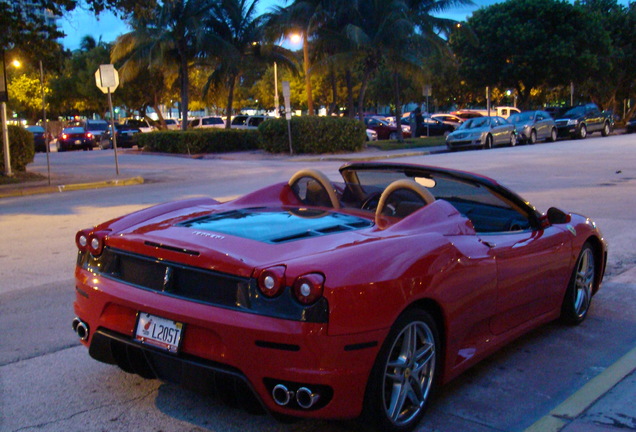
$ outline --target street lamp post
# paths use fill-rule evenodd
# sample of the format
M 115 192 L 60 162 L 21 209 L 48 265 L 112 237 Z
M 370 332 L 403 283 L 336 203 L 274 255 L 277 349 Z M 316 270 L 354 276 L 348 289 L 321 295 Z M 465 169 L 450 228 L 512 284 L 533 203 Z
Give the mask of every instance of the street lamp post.
M 8 90 L 6 78 L 5 55 L 4 51 L 2 51 L 2 70 L 0 70 L 0 99 L 1 105 L 0 109 L 1 115 L 2 132 L 3 142 L 4 166 L 4 174 L 7 176 L 12 176 L 10 157 L 10 153 L 8 131 L 6 109 L 6 103 L 8 100 Z
M 278 63 L 274 62 L 274 90 L 275 92 L 274 97 L 275 113 L 275 117 L 278 118 L 280 114 L 279 111 L 279 106 L 280 108 L 279 101 L 278 85 L 277 72 L 277 64 Z
M 308 115 L 314 115 L 313 99 L 312 94 L 312 88 L 310 79 L 309 66 L 308 36 L 306 32 L 303 35 L 303 60 L 305 76 L 305 80 L 307 97 L 308 111 Z
M 43 118 L 44 137 L 45 148 L 47 159 L 47 169 L 48 185 L 51 186 L 50 160 L 50 152 L 48 134 L 47 125 L 46 106 L 45 95 L 44 80 L 43 65 L 41 60 L 39 60 L 41 90 Z

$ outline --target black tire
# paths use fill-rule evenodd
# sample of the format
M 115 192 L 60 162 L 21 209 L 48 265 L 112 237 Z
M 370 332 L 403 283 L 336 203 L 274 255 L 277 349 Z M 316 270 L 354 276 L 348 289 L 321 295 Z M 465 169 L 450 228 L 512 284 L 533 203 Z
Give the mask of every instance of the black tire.
M 556 128 L 552 128 L 550 136 L 548 139 L 551 142 L 555 142 L 557 139 L 558 133 Z
M 578 131 L 577 132 L 577 138 L 581 139 L 585 139 L 587 136 L 587 129 L 585 125 L 586 124 L 581 124 Z
M 609 135 L 611 131 L 610 126 L 608 122 L 605 122 L 601 133 L 603 137 L 605 137 Z
M 484 149 L 492 149 L 493 145 L 493 137 L 490 135 L 489 134 L 486 138 L 485 144 L 484 145 Z
M 429 401 L 438 384 L 441 365 L 440 339 L 437 324 L 429 313 L 420 309 L 410 309 L 401 314 L 393 325 L 378 354 L 368 382 L 363 413 L 363 419 L 367 425 L 379 431 L 394 432 L 405 432 L 414 428 L 422 418 Z
M 592 299 L 593 292 L 596 279 L 596 262 L 594 258 L 594 250 L 590 243 L 585 243 L 582 248 L 573 270 L 563 301 L 561 311 L 561 321 L 570 325 L 577 325 L 584 321 L 587 315 Z
M 536 130 L 533 129 L 530 134 L 530 136 L 528 142 L 530 144 L 535 144 L 537 141 L 537 135 Z
M 391 132 L 389 135 L 389 140 L 397 140 L 398 138 L 398 133 L 396 132 Z

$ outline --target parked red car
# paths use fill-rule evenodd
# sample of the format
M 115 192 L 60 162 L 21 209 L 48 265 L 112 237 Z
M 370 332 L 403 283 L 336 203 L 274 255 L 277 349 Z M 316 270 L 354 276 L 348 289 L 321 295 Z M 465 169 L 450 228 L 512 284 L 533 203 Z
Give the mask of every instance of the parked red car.
M 490 178 L 443 168 L 391 163 L 350 163 L 339 168 L 343 180 L 335 184 L 315 170 L 301 170 L 288 181 L 271 185 L 225 204 L 205 197 L 157 205 L 78 232 L 73 327 L 93 358 L 145 377 L 174 381 L 199 390 L 215 389 L 222 398 L 253 407 L 263 407 L 280 416 L 336 419 L 361 417 L 382 431 L 404 431 L 416 427 L 435 389 L 525 332 L 557 318 L 572 325 L 583 322 L 603 277 L 608 252 L 602 235 L 591 219 L 552 208 L 542 214 L 520 197 Z
M 369 129 L 374 130 L 377 134 L 379 140 L 384 140 L 389 139 L 394 140 L 398 138 L 398 131 L 397 126 L 392 125 L 387 122 L 383 120 L 372 117 L 365 117 L 364 122 L 368 130 Z M 410 128 L 402 126 L 403 137 L 411 137 Z

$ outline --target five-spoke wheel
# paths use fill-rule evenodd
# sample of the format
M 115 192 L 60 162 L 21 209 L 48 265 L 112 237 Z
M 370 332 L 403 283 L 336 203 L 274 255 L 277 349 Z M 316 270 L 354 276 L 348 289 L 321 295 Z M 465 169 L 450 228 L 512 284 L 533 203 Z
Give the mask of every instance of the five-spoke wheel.
M 596 268 L 592 246 L 587 242 L 583 247 L 577 261 L 563 301 L 561 317 L 566 323 L 573 324 L 579 324 L 585 319 L 591 303 L 596 275 Z
M 373 369 L 367 395 L 367 417 L 377 429 L 385 431 L 404 431 L 416 426 L 423 414 L 427 403 L 436 384 L 439 366 L 440 352 L 440 344 L 436 322 L 428 312 L 418 309 L 411 309 L 406 311 L 397 319 L 383 345 Z

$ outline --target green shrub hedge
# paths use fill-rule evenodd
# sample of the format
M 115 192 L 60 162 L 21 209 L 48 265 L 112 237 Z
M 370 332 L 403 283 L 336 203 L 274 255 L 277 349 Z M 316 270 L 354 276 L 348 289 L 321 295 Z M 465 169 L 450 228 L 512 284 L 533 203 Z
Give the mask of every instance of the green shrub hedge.
M 26 166 L 34 160 L 35 151 L 34 146 L 33 134 L 24 128 L 19 126 L 12 125 L 8 126 L 8 131 L 10 147 L 10 161 L 12 171 L 21 172 L 26 171 Z M 4 172 L 5 168 L 4 163 L 4 146 L 0 138 L 0 171 Z
M 138 146 L 145 150 L 157 152 L 191 154 L 212 153 L 249 150 L 259 149 L 259 133 L 255 130 L 245 130 L 209 128 L 183 131 L 156 131 L 148 133 L 136 134 Z
M 348 118 L 332 117 L 305 116 L 301 117 L 292 117 L 291 124 L 292 147 L 294 154 L 301 153 L 331 153 L 359 151 L 363 148 L 366 138 L 366 128 L 360 121 Z M 264 150 L 274 153 L 290 153 L 289 144 L 287 119 L 282 118 L 265 121 L 258 128 L 261 135 L 261 145 Z

